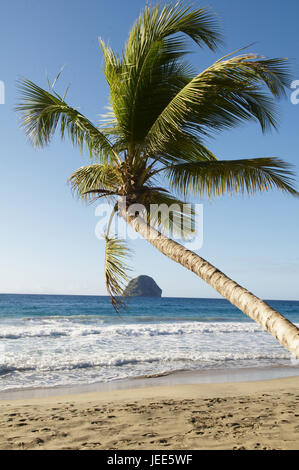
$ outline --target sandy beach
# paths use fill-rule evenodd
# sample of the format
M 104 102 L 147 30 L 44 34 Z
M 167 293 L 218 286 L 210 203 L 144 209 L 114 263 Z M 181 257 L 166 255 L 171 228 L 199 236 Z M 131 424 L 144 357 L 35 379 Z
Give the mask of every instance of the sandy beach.
M 256 449 L 273 450 L 299 449 L 299 376 L 286 378 L 253 382 L 185 385 L 173 385 L 67 395 L 0 401 L 0 449 L 180 449 Z

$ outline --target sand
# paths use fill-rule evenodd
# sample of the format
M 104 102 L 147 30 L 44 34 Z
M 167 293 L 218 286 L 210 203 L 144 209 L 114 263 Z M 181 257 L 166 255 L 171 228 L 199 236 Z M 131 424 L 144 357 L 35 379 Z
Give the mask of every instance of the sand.
M 299 449 L 299 377 L 286 378 L 254 382 L 165 386 L 61 396 L 0 401 L 0 449 L 163 449 L 167 450 L 180 449 L 258 449 L 271 450 Z

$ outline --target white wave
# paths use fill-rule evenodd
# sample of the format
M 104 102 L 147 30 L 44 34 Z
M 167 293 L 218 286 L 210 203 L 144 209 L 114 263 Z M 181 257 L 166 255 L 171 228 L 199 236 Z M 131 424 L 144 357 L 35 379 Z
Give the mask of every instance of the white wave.
M 262 331 L 260 326 L 254 323 L 244 322 L 245 323 L 223 322 L 208 323 L 202 322 L 166 323 L 144 324 L 132 324 L 104 325 L 100 322 L 94 321 L 90 324 L 83 323 L 78 321 L 72 321 L 65 319 L 40 320 L 28 325 L 28 321 L 20 325 L 16 324 L 6 325 L 2 325 L 0 332 L 0 339 L 15 339 L 31 337 L 89 336 L 87 335 L 118 336 L 138 337 L 141 336 L 147 337 L 169 335 L 211 334 L 218 334 L 253 333 Z
M 44 371 L 56 371 L 82 369 L 100 367 L 112 367 L 110 366 L 120 367 L 126 365 L 133 365 L 145 363 L 150 364 L 157 362 L 183 362 L 187 363 L 198 362 L 217 362 L 271 359 L 289 359 L 289 352 L 278 351 L 280 352 L 256 353 L 225 353 L 221 352 L 217 353 L 187 354 L 183 356 L 179 355 L 175 357 L 165 354 L 159 356 L 137 357 L 132 356 L 125 358 L 123 356 L 111 358 L 107 357 L 102 360 L 95 359 L 88 361 L 78 361 L 78 359 L 66 358 L 62 361 L 51 362 L 53 358 L 49 358 L 49 360 L 40 360 L 30 359 L 26 361 L 22 360 L 22 365 L 17 363 L 20 362 L 14 358 L 7 360 L 0 364 L 0 373 L 31 371 L 35 370 Z
M 181 369 L 203 369 L 229 367 L 258 366 L 291 363 L 291 356 L 274 338 L 253 322 L 215 322 L 211 323 L 203 322 L 165 322 L 104 325 L 98 318 L 50 317 L 24 321 L 20 320 L 2 322 L 0 329 L 1 334 L 0 349 L 0 390 L 29 386 L 49 386 L 106 381 L 132 376 L 145 375 Z

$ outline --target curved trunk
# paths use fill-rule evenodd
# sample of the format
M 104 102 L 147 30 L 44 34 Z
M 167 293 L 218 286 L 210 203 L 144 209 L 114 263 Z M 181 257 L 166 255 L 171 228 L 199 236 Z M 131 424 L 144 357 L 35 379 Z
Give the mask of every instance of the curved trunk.
M 206 282 L 240 310 L 259 324 L 280 342 L 279 343 L 295 355 L 299 360 L 299 329 L 293 324 L 265 302 L 232 280 L 219 270 L 204 259 L 199 256 L 178 243 L 161 234 L 160 232 L 146 224 L 146 222 L 139 217 L 134 217 L 129 215 L 123 210 L 118 213 L 130 226 L 164 255 L 193 272 Z

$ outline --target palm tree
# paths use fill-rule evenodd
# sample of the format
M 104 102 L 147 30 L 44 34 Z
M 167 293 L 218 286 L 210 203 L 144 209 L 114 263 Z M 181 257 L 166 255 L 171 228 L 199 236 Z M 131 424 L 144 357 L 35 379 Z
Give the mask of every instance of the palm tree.
M 121 217 L 163 254 L 195 273 L 246 314 L 267 330 L 285 347 L 299 358 L 299 329 L 266 303 L 232 280 L 208 262 L 165 234 L 165 227 L 169 221 L 159 213 L 148 211 L 155 204 L 175 205 L 176 209 L 171 213 L 170 223 L 173 234 L 181 228 L 183 219 L 191 221 L 189 233 L 193 231 L 194 213 L 185 211 L 185 198 L 189 195 L 214 197 L 226 194 L 253 194 L 258 191 L 276 189 L 297 196 L 292 173 L 288 164 L 277 158 L 256 158 L 236 160 L 219 160 L 204 144 L 206 138 L 216 131 L 232 128 L 243 121 L 251 120 L 259 123 L 263 131 L 277 127 L 274 99 L 284 95 L 289 80 L 285 59 L 274 59 L 236 52 L 222 58 L 200 73 L 196 73 L 186 61 L 187 42 L 190 38 L 201 47 L 206 46 L 213 51 L 222 40 L 214 16 L 204 9 L 197 9 L 180 2 L 173 4 L 146 6 L 131 30 L 124 51 L 118 55 L 100 39 L 100 44 L 105 60 L 104 72 L 110 89 L 110 107 L 104 123 L 97 127 L 76 109 L 66 103 L 66 93 L 61 97 L 50 84 L 47 91 L 25 78 L 20 83 L 22 98 L 17 108 L 26 134 L 37 148 L 47 145 L 58 127 L 62 138 L 68 134 L 73 144 L 87 150 L 93 162 L 76 170 L 70 178 L 72 187 L 82 199 L 94 201 L 103 198 L 112 204 L 111 218 L 105 236 L 106 242 L 105 272 L 107 289 L 116 308 L 128 277 L 126 273 L 126 244 L 109 231 L 114 214 Z M 136 203 L 145 208 L 147 212 L 127 210 Z M 125 198 L 125 204 L 117 204 L 118 198 Z

